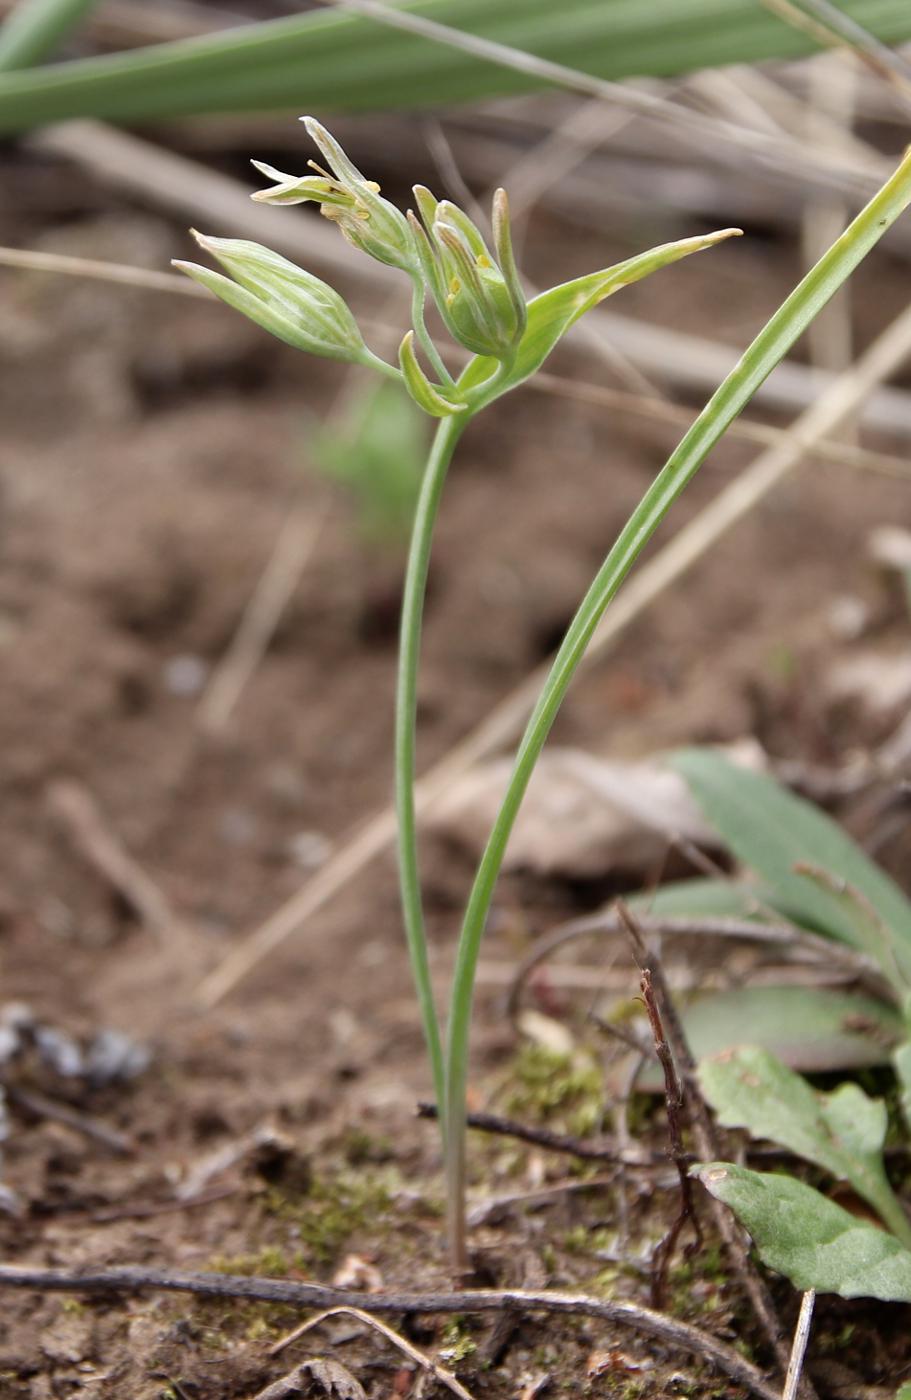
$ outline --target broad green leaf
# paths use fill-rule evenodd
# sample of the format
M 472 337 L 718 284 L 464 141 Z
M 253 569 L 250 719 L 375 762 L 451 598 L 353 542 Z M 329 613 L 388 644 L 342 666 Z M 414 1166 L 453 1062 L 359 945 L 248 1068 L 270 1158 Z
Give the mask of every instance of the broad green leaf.
M 83 115 L 129 123 L 201 113 L 272 110 L 369 111 L 443 105 L 532 91 L 546 85 L 534 76 L 350 14 L 314 12 L 252 25 L 241 25 L 213 35 L 58 65 L 11 76 L 0 84 L 0 130 L 11 131 Z M 604 0 L 440 0 L 410 0 L 405 8 L 438 21 L 608 79 L 672 75 L 712 66 L 801 56 L 816 51 L 815 41 L 753 0 Z M 911 14 L 906 0 L 840 0 L 841 8 L 887 43 L 911 38 Z
M 905 1245 L 911 1247 L 911 1223 L 894 1195 L 885 1172 L 882 1153 L 888 1122 L 884 1102 L 871 1099 L 855 1084 L 847 1082 L 830 1094 L 820 1094 L 765 1049 L 747 1045 L 702 1061 L 698 1072 L 702 1090 L 724 1127 L 745 1128 L 755 1137 L 770 1140 L 830 1172 L 836 1179 L 846 1181 L 871 1205 Z
M 742 863 L 759 874 L 774 893 L 776 904 L 797 921 L 854 946 L 876 961 L 890 981 L 911 982 L 911 905 L 897 885 L 866 856 L 838 825 L 811 804 L 785 790 L 773 778 L 740 768 L 713 749 L 680 750 L 671 761 L 687 780 L 700 809 Z M 814 867 L 855 890 L 859 899 L 825 887 L 819 879 L 796 873 L 799 865 Z M 891 936 L 890 946 L 862 909 L 865 900 Z
M 911 1400 L 911 1383 L 906 1383 L 901 1386 L 895 1397 L 895 1400 Z
M 680 1008 L 687 1041 L 697 1062 L 747 1043 L 765 1047 L 792 1069 L 810 1073 L 870 1067 L 887 1063 L 892 1046 L 902 1037 L 903 1027 L 900 1015 L 874 998 L 824 989 L 789 986 L 758 986 L 702 994 Z M 658 1065 L 646 1067 L 636 1083 L 647 1092 L 660 1089 L 663 1082 Z
M 884 1301 L 911 1302 L 911 1254 L 893 1235 L 862 1221 L 809 1186 L 788 1176 L 758 1173 L 731 1163 L 717 1162 L 695 1166 L 691 1172 L 719 1200 L 730 1207 L 752 1237 L 763 1263 L 787 1277 L 798 1290 L 836 1293 L 845 1298 L 873 1297 Z
M 527 325 L 508 375 L 498 381 L 489 394 L 479 396 L 479 403 L 489 402 L 515 387 L 535 373 L 559 341 L 583 315 L 615 292 L 682 258 L 739 234 L 741 230 L 727 229 L 706 235 L 682 240 L 656 247 L 607 269 L 583 276 L 544 292 L 529 302 Z M 476 356 L 458 379 L 458 389 L 463 393 L 476 389 L 494 376 L 498 368 L 498 361 L 492 357 Z
M 769 916 L 756 910 L 757 900 L 766 900 L 763 893 L 742 882 L 723 879 L 695 878 L 690 880 L 672 881 L 657 887 L 654 891 L 624 898 L 626 903 L 632 910 L 658 917 L 663 916 L 728 918 L 743 919 L 756 917 L 757 922 L 768 921 Z

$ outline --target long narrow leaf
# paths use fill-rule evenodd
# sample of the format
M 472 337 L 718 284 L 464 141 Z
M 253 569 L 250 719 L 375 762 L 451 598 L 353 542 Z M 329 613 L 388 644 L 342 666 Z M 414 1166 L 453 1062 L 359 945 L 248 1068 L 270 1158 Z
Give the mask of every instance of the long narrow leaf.
M 525 92 L 542 86 L 535 78 L 410 34 L 389 30 L 359 16 L 319 11 L 113 56 L 82 60 L 5 78 L 0 84 L 0 131 L 8 132 L 83 115 L 129 122 L 211 112 L 279 110 L 357 111 L 443 104 Z M 559 7 L 546 0 L 413 0 L 403 7 L 468 32 L 530 52 L 599 77 L 614 79 L 645 75 L 670 76 L 702 67 L 803 55 L 813 51 L 812 39 L 783 23 L 756 0 L 598 0 L 565 0 Z M 884 42 L 897 42 L 911 37 L 911 9 L 905 0 L 842 0 L 845 11 Z
M 837 824 L 812 805 L 785 790 L 771 778 L 734 765 L 719 752 L 708 748 L 683 750 L 674 756 L 673 765 L 686 779 L 702 812 L 745 866 L 757 872 L 771 890 L 776 904 L 797 920 L 863 950 L 880 965 L 890 981 L 907 980 L 911 964 L 911 904 L 893 881 L 879 869 Z M 815 874 L 798 873 L 801 865 L 829 875 L 831 888 Z

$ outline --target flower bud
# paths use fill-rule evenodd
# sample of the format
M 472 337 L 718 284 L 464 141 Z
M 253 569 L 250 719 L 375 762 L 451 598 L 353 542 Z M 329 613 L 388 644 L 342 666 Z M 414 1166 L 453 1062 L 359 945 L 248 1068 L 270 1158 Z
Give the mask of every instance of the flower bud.
M 429 191 L 419 186 L 413 190 L 424 226 L 411 214 L 410 221 L 424 277 L 446 327 L 455 340 L 477 354 L 509 360 L 523 333 L 527 318 L 526 302 L 515 267 L 509 227 L 508 208 L 505 192 L 498 189 L 494 199 L 494 233 L 499 265 L 492 257 L 479 230 L 463 211 L 449 201 L 437 202 Z
M 204 237 L 193 230 L 196 241 L 224 267 L 230 277 L 193 263 L 175 261 L 174 265 L 275 336 L 298 349 L 329 358 L 360 363 L 374 363 L 348 305 L 331 287 L 268 248 L 249 241 Z
M 394 266 L 412 275 L 418 268 L 412 235 L 405 217 L 395 206 L 379 195 L 379 185 L 365 178 L 351 162 L 338 142 L 312 117 L 304 117 L 303 121 L 330 168 L 326 171 L 312 161 L 308 163 L 317 175 L 300 177 L 287 174 L 261 162 L 253 162 L 254 166 L 274 184 L 274 188 L 257 192 L 251 197 L 256 201 L 274 204 L 297 204 L 310 201 L 318 203 L 323 215 L 337 225 L 348 242 L 381 262 Z

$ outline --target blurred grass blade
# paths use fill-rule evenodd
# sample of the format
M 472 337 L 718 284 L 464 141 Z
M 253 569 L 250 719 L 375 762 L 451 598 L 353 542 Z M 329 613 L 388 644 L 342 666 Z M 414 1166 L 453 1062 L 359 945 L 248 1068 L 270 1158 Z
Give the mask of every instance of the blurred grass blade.
M 91 116 L 117 121 L 137 121 L 213 112 L 282 110 L 359 111 L 409 108 L 491 98 L 534 90 L 543 84 L 532 75 L 498 66 L 412 34 L 387 29 L 357 15 L 321 11 L 237 28 L 226 32 L 7 76 L 0 84 L 0 130 L 9 132 L 67 118 Z M 672 76 L 704 67 L 802 56 L 814 51 L 814 42 L 751 0 L 650 0 L 567 0 L 560 6 L 541 0 L 413 0 L 403 9 L 607 80 L 646 75 Z M 911 8 L 906 0 L 845 0 L 844 11 L 883 42 L 894 43 L 911 37 Z
M 22 68 L 27 68 L 45 58 L 95 4 L 97 0 L 22 0 L 0 29 L 0 73 Z
M 892 1235 L 856 1217 L 809 1186 L 787 1176 L 758 1173 L 731 1163 L 715 1162 L 696 1167 L 691 1171 L 713 1195 L 731 1208 L 752 1237 L 760 1257 L 767 1266 L 786 1276 L 797 1289 L 839 1294 L 845 1298 L 869 1297 L 887 1301 L 911 1302 L 911 1253 Z
M 911 968 L 911 905 L 896 884 L 865 855 L 840 827 L 817 808 L 782 788 L 773 778 L 739 768 L 714 749 L 688 749 L 673 755 L 673 766 L 685 777 L 702 812 L 742 863 L 759 874 L 770 889 L 777 906 L 795 920 L 858 948 L 877 962 L 891 983 L 896 983 L 897 961 L 905 984 Z M 794 869 L 801 864 L 829 873 L 840 885 L 857 893 L 848 899 L 841 891 Z M 863 908 L 864 900 L 883 925 L 878 927 Z
M 766 1049 L 755 1046 L 743 1046 L 701 1062 L 698 1082 L 723 1127 L 747 1129 L 753 1137 L 770 1140 L 829 1172 L 837 1180 L 847 1182 L 876 1212 L 906 1248 L 911 1247 L 911 1223 L 893 1192 L 885 1172 L 882 1152 L 889 1120 L 883 1100 L 869 1098 L 857 1084 L 845 1083 L 829 1094 L 819 1093 Z

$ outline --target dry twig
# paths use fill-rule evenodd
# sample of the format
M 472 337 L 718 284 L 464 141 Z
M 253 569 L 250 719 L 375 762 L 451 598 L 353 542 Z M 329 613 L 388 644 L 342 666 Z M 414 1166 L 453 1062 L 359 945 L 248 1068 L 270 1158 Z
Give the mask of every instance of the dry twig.
M 510 1137 L 552 1151 L 574 1156 L 582 1160 L 600 1161 L 635 1167 L 652 1167 L 662 1165 L 666 1160 L 665 1156 L 635 1148 L 622 1149 L 605 1139 L 585 1139 L 555 1132 L 545 1128 L 531 1126 L 487 1112 L 470 1112 L 465 1116 L 468 1127 L 491 1134 Z M 437 1105 L 423 1102 L 418 1104 L 418 1117 L 436 1120 L 437 1116 Z
M 625 1326 L 660 1343 L 699 1357 L 761 1400 L 779 1400 L 779 1391 L 767 1382 L 758 1368 L 743 1358 L 735 1349 L 696 1327 L 631 1303 L 542 1290 L 469 1290 L 448 1292 L 376 1294 L 366 1298 L 360 1294 L 311 1283 L 255 1277 L 136 1268 L 68 1270 L 25 1265 L 0 1265 L 0 1286 L 34 1290 L 100 1294 L 175 1291 L 210 1297 L 232 1297 L 287 1304 L 304 1308 L 359 1308 L 368 1312 L 399 1314 L 498 1313 L 505 1310 L 596 1317 L 614 1325 Z
M 695 1064 L 659 956 L 654 948 L 649 948 L 635 919 L 627 908 L 627 927 L 640 959 L 648 958 L 652 981 L 669 1045 L 679 1071 L 691 1089 L 689 1104 L 691 1127 L 700 1158 L 705 1161 L 717 1159 L 721 1153 L 713 1120 L 699 1088 Z M 730 1261 L 750 1301 L 757 1319 L 783 1371 L 789 1365 L 789 1354 L 771 1295 L 750 1256 L 742 1231 L 727 1208 L 710 1197 L 709 1208 L 726 1247 Z M 803 1392 L 804 1400 L 817 1400 L 812 1386 L 806 1380 Z
M 372 1316 L 361 1307 L 337 1306 L 325 1310 L 284 1337 L 270 1349 L 270 1355 L 277 1355 L 287 1347 L 331 1317 L 343 1314 L 353 1317 L 375 1330 L 417 1365 L 421 1370 L 430 1374 L 439 1382 L 462 1400 L 473 1400 L 472 1396 L 451 1372 L 421 1351 L 409 1341 L 377 1318 Z
M 80 783 L 60 780 L 48 788 L 47 801 L 52 814 L 60 821 L 77 850 L 151 930 L 161 935 L 172 933 L 177 929 L 177 922 L 165 895 L 126 850 L 118 838 L 106 824 L 93 797 Z
M 804 1360 L 811 1329 L 816 1294 L 814 1290 L 809 1290 L 803 1294 L 799 1316 L 794 1336 L 790 1360 L 781 1400 L 796 1400 L 799 1391 Z

